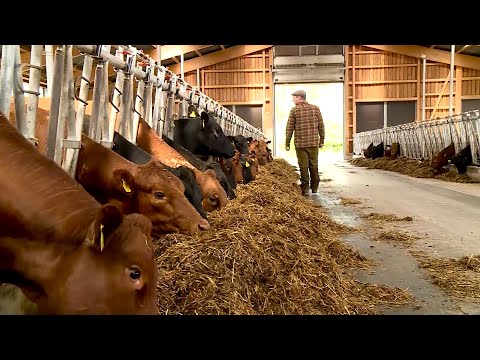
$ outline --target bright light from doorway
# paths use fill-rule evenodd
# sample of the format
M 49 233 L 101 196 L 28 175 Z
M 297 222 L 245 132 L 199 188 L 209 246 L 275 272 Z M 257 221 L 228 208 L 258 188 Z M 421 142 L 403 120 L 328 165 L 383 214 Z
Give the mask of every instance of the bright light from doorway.
M 343 141 L 344 137 L 343 132 L 344 104 L 344 87 L 343 83 L 321 83 L 317 84 L 275 84 L 275 151 L 276 157 L 283 158 L 291 164 L 297 166 L 297 161 L 294 144 L 293 136 L 290 145 L 290 152 L 285 151 L 285 133 L 289 112 L 294 105 L 291 94 L 296 90 L 301 89 L 305 90 L 307 94 L 307 102 L 319 106 L 324 121 L 325 129 L 325 146 L 320 150 L 319 157 L 319 161 L 334 160 L 343 159 Z

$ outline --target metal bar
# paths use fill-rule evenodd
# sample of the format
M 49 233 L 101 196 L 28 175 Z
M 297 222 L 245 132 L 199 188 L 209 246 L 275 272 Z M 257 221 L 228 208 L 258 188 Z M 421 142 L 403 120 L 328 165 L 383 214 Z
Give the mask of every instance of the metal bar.
M 10 106 L 13 87 L 14 67 L 15 63 L 16 51 L 16 45 L 2 45 L 2 53 L 0 73 L 0 112 L 4 114 L 7 117 L 9 117 L 10 111 Z
M 453 116 L 453 92 L 454 72 L 454 65 L 455 49 L 455 45 L 451 45 L 451 51 L 450 70 L 450 75 L 451 73 L 450 80 L 450 87 L 449 106 L 449 116 Z
M 135 99 L 135 110 L 133 114 L 133 117 L 131 129 L 130 141 L 135 144 L 137 143 L 136 141 L 139 121 L 140 115 L 145 111 L 143 111 L 145 107 L 143 106 L 144 102 L 144 98 L 141 97 L 144 95 L 144 89 L 145 85 L 143 80 L 140 80 L 137 86 L 137 93 Z
M 100 113 L 101 101 L 103 93 L 104 83 L 102 80 L 104 77 L 105 63 L 102 59 L 97 60 L 97 64 L 95 72 L 95 79 L 93 92 L 92 109 L 90 120 L 88 136 L 95 141 L 99 142 L 99 125 Z
M 68 127 L 69 129 L 67 140 L 81 142 L 81 138 L 84 120 L 85 111 L 87 106 L 87 103 L 83 101 L 79 101 L 75 118 L 69 119 Z M 89 86 L 93 65 L 93 60 L 91 56 L 85 55 L 82 72 L 82 76 L 79 93 L 79 98 L 83 100 L 87 98 L 89 90 Z M 78 161 L 79 148 L 70 147 L 66 149 L 64 168 L 69 173 L 71 177 L 75 177 L 75 174 Z M 69 130 L 75 128 L 74 134 Z M 75 91 L 74 84 L 73 85 L 73 91 Z M 66 145 L 66 141 L 64 141 L 64 146 Z M 69 98 L 71 95 L 69 92 Z
M 173 138 L 172 133 L 171 135 L 171 130 L 173 127 L 174 100 L 174 96 L 172 95 L 168 95 L 167 99 L 166 110 L 165 121 L 164 123 L 163 134 L 171 139 Z
M 62 88 L 64 71 L 64 61 L 65 53 L 63 47 L 55 49 L 55 55 L 52 78 L 50 97 L 51 97 L 49 116 L 47 147 L 46 153 L 49 158 L 53 160 L 55 155 L 57 140 L 57 129 L 59 113 L 60 100 Z
M 51 97 L 52 96 L 54 76 L 54 56 L 53 45 L 45 45 L 46 70 L 47 84 L 47 95 Z
M 97 132 L 94 140 L 100 143 L 101 139 L 106 140 L 109 138 L 109 121 L 108 110 L 109 106 L 107 104 L 109 103 L 108 82 L 108 61 L 103 63 L 103 68 L 102 77 L 99 79 L 102 83 L 100 94 L 99 111 L 97 121 Z M 103 45 L 102 50 L 110 52 L 111 45 Z
M 67 120 L 69 116 L 69 101 L 68 97 L 69 93 L 69 85 L 70 79 L 73 74 L 72 51 L 72 45 L 66 45 L 63 60 L 63 72 L 61 87 L 59 110 L 58 120 L 57 124 L 56 143 L 54 157 L 54 161 L 61 166 L 63 158 L 63 141 L 65 137 L 65 128 Z
M 20 45 L 15 45 L 15 58 L 13 70 L 13 79 L 17 80 L 18 86 L 13 88 L 13 92 L 15 105 L 15 116 L 17 124 L 17 127 L 25 137 L 27 137 L 26 122 L 26 117 L 25 102 L 23 86 L 22 72 L 20 50 Z
M 82 128 L 77 126 L 77 114 L 75 114 L 75 81 L 73 78 L 73 62 L 72 45 L 67 48 L 66 54 L 64 82 L 68 90 L 67 91 L 66 98 L 62 98 L 62 103 L 67 103 L 67 111 L 68 115 L 67 120 L 67 138 L 63 140 L 63 133 L 62 136 L 62 147 L 65 148 L 65 159 L 62 165 L 63 168 L 73 179 L 75 176 L 79 150 L 81 146 L 81 134 Z M 83 112 L 86 106 L 82 101 L 80 101 L 79 108 L 83 106 Z M 87 59 L 90 56 L 85 56 L 84 67 L 88 64 Z M 91 74 L 85 74 L 89 77 Z M 88 90 L 88 81 L 87 83 L 87 92 Z
M 119 132 L 120 123 L 117 116 L 120 111 L 121 96 L 123 91 L 124 75 L 123 71 L 116 70 L 116 77 L 115 86 L 113 90 L 113 94 L 111 102 L 111 108 L 109 121 L 114 124 L 113 129 Z M 123 61 L 123 48 L 120 47 L 116 52 L 116 57 Z
M 162 103 L 163 98 L 163 94 L 162 87 L 164 75 L 165 73 L 162 74 L 160 68 L 157 73 L 157 81 L 155 84 L 155 94 L 154 107 L 152 117 L 152 124 L 150 124 L 155 132 L 159 134 L 158 130 L 160 126 L 160 122 L 162 119 L 161 112 L 162 114 L 163 101 Z
M 103 81 L 103 85 L 102 108 L 103 108 L 102 115 L 99 119 L 101 120 L 102 126 L 102 132 L 100 138 L 100 143 L 108 148 L 112 148 L 113 143 L 113 139 L 115 124 L 115 117 L 110 117 L 110 112 L 114 112 L 116 115 L 116 110 L 111 109 L 109 105 L 109 96 L 108 83 L 109 85 L 108 76 L 108 63 L 106 63 L 105 66 Z M 107 51 L 110 51 L 110 44 L 103 47 L 105 47 Z
M 36 144 L 37 140 L 35 135 L 36 123 L 38 104 L 38 96 L 40 95 L 34 94 L 39 92 L 39 88 L 40 82 L 41 71 L 39 67 L 42 65 L 42 59 L 43 45 L 32 45 L 31 50 L 31 60 L 30 60 L 32 67 L 30 67 L 29 82 L 29 89 L 30 93 L 27 94 L 27 103 L 26 124 L 26 128 L 24 133 L 22 130 L 22 133 L 26 134 L 26 138 L 33 144 Z

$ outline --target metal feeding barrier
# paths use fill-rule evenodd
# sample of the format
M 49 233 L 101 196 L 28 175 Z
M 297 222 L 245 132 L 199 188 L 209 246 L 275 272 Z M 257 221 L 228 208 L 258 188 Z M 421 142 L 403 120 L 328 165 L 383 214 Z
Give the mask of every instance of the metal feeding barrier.
M 474 165 L 480 165 L 480 110 L 475 110 L 435 120 L 411 123 L 394 126 L 358 133 L 353 135 L 353 142 L 354 154 L 361 155 L 370 144 L 377 145 L 383 141 L 385 145 L 389 145 L 396 141 L 400 146 L 400 153 L 404 156 L 408 158 L 423 160 L 427 159 L 431 160 L 434 155 L 448 146 L 453 142 L 456 154 L 470 144 L 470 146 Z
M 199 112 L 205 111 L 217 121 L 226 135 L 241 135 L 258 139 L 266 138 L 260 129 L 256 128 L 191 85 L 174 73 L 156 62 L 149 56 L 129 45 L 63 45 L 54 50 L 52 45 L 32 45 L 30 64 L 21 64 L 20 45 L 2 45 L 2 55 L 0 73 L 0 111 L 8 117 L 12 91 L 14 96 L 17 127 L 28 140 L 35 144 L 35 130 L 43 54 L 46 58 L 47 85 L 50 98 L 49 121 L 46 155 L 60 165 L 73 177 L 75 173 L 87 105 L 87 98 L 93 82 L 92 108 L 88 130 L 89 137 L 107 147 L 111 148 L 115 130 L 136 145 L 137 130 L 140 117 L 148 123 L 157 134 L 173 138 L 174 119 L 189 117 L 186 109 L 188 104 L 195 106 Z M 74 78 L 73 47 L 78 50 L 84 62 L 77 62 L 76 68 L 82 67 L 82 74 Z M 24 89 L 22 76 L 25 66 L 30 68 L 28 89 Z M 109 90 L 109 68 L 114 69 L 115 85 Z M 174 113 L 177 100 L 179 107 L 178 113 Z M 94 69 L 94 82 L 91 76 Z M 25 111 L 25 94 L 27 98 Z

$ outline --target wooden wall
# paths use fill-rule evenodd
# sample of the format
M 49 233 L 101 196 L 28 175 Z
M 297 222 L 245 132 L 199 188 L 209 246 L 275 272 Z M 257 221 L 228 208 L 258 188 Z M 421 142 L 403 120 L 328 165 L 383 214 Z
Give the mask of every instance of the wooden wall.
M 271 67 L 273 55 L 272 48 L 271 48 L 205 67 L 199 69 L 200 77 L 200 91 L 218 102 L 223 106 L 234 105 L 262 105 L 263 109 L 263 131 L 265 135 L 271 139 L 273 136 L 273 109 L 272 105 L 273 99 L 273 87 L 271 71 Z M 197 70 L 185 73 L 185 80 L 193 86 L 198 87 L 197 78 Z
M 356 132 L 356 104 L 363 102 L 401 101 L 417 101 L 416 121 L 421 121 L 422 111 L 422 60 L 416 57 L 408 56 L 359 45 L 347 45 L 346 50 L 346 74 L 345 79 L 346 113 L 346 148 L 348 153 L 353 153 L 353 136 Z M 425 100 L 425 119 L 429 120 L 449 116 L 449 87 L 450 65 L 426 60 Z M 454 114 L 462 113 L 461 99 L 480 99 L 480 71 L 459 66 L 455 66 L 453 77 L 454 81 L 454 95 L 453 110 Z

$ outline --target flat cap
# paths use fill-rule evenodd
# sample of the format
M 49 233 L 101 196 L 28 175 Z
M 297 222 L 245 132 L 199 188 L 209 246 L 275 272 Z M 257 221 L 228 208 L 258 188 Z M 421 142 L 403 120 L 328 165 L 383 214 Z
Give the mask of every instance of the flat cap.
M 297 90 L 295 91 L 290 95 L 295 96 L 299 96 L 306 97 L 306 92 L 303 90 Z

